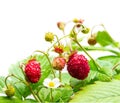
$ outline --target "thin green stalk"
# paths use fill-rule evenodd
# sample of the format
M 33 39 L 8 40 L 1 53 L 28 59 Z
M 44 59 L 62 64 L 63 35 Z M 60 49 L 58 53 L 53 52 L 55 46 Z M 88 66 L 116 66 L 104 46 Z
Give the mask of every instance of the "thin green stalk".
M 83 46 L 84 49 L 85 47 L 85 49 L 90 51 L 91 50 L 96 50 L 103 51 L 107 51 L 115 54 L 119 56 L 120 56 L 120 53 L 112 49 L 102 47 L 98 47 L 88 46 Z M 79 50 L 83 50 L 81 48 L 77 48 L 78 47 L 76 46 L 74 47 L 73 45 L 73 48 L 76 48 Z
M 97 24 L 99 25 L 94 25 L 91 30 L 91 37 L 93 34 L 93 30 L 97 27 L 99 26 L 103 27 L 104 30 L 106 30 L 106 29 L 103 24 Z
M 119 67 L 120 63 L 120 62 L 116 64 L 115 64 L 112 69 L 113 70 L 115 70 L 118 65 Z
M 52 69 L 51 68 L 54 78 L 56 77 L 54 71 L 52 64 L 48 56 L 49 55 L 43 52 L 44 51 L 37 50 L 34 52 L 39 52 L 44 54 L 48 60 L 49 63 Z
M 46 103 L 40 98 L 39 94 L 39 90 L 36 95 L 39 99 L 41 102 L 42 103 Z
M 66 38 L 65 37 L 66 46 L 68 46 L 70 50 L 71 51 L 72 51 L 72 47 L 70 41 L 69 44 Z M 63 31 L 63 35 L 66 35 L 64 29 Z
M 53 102 L 53 94 L 52 93 L 53 89 L 51 87 L 50 90 L 51 102 Z
M 94 63 L 94 64 L 100 68 L 101 69 L 100 65 L 98 65 L 95 61 L 91 56 L 92 55 L 88 55 L 90 54 L 84 49 L 86 48 L 83 48 L 79 42 L 78 43 L 77 39 L 74 40 L 78 45 L 86 54 Z
M 59 41 L 69 36 L 70 35 L 66 35 L 64 36 L 59 39 L 57 39 L 59 40 L 54 43 L 53 44 L 52 46 L 48 48 L 47 53 L 53 48 L 56 43 L 58 43 L 58 41 Z
M 42 101 L 41 99 L 36 96 L 30 85 L 28 86 L 33 96 L 38 102 L 39 103 L 43 102 Z
M 57 35 L 53 35 L 56 37 L 58 45 L 60 45 L 60 43 L 59 39 Z
M 59 77 L 60 83 L 62 81 L 61 74 L 62 76 L 61 70 L 59 70 Z
M 5 79 L 5 84 L 8 89 L 7 80 L 8 78 L 12 76 L 13 75 L 8 75 Z

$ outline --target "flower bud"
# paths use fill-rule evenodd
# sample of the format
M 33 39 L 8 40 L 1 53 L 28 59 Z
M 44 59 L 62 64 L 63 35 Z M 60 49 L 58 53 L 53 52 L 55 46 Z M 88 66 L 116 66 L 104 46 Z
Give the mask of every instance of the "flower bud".
M 65 26 L 65 23 L 63 22 L 59 22 L 58 21 L 57 26 L 60 30 L 64 30 Z
M 86 28 L 84 28 L 80 31 L 84 34 L 88 34 L 90 30 L 91 29 L 84 27 Z

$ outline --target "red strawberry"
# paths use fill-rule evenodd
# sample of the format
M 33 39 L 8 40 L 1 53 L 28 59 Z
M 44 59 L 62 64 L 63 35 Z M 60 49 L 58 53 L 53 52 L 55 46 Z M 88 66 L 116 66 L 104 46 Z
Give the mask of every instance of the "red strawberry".
M 25 67 L 25 73 L 27 78 L 29 82 L 34 83 L 38 82 L 40 78 L 41 74 L 41 70 L 40 63 L 34 59 L 30 60 L 29 60 Z
M 82 80 L 86 78 L 87 77 L 90 70 L 90 68 L 88 62 L 88 61 L 85 57 L 85 56 L 77 54 L 77 52 L 76 52 L 72 54 L 69 58 L 67 65 L 67 69 L 70 75 L 75 78 Z
M 58 70 L 62 70 L 64 67 L 66 63 L 66 60 L 62 57 L 56 57 L 55 59 L 54 57 L 52 64 L 54 69 Z
M 57 53 L 61 54 L 65 51 L 62 49 L 64 49 L 63 45 L 58 45 L 60 46 L 54 46 L 54 51 Z

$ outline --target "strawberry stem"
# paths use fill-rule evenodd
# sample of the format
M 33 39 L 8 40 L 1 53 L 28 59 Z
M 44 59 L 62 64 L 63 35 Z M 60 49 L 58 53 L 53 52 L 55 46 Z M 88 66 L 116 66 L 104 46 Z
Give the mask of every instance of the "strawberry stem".
M 5 83 L 8 89 L 7 83 L 7 79 L 10 77 L 13 77 L 19 80 L 23 83 L 28 86 L 33 96 L 36 100 L 37 101 L 40 103 L 41 103 L 41 100 L 38 98 L 36 96 L 34 92 L 28 82 L 25 81 L 19 78 L 13 74 L 9 75 L 5 78 Z
M 59 70 L 59 77 L 60 83 L 62 81 L 61 74 L 62 76 L 61 70 Z
M 53 97 L 52 88 L 50 88 L 50 90 L 51 102 L 53 102 Z
M 119 67 L 120 63 L 120 62 L 116 64 L 115 64 L 112 69 L 113 70 L 115 70 L 118 65 Z
M 104 30 L 106 30 L 103 24 L 97 24 L 99 25 L 94 25 L 91 30 L 91 36 L 93 36 L 93 31 L 96 27 L 100 26 L 103 27 Z
M 49 52 L 52 47 L 54 47 L 54 45 L 58 43 L 58 42 L 59 41 L 65 38 L 69 36 L 70 35 L 66 35 L 62 37 L 58 39 L 59 40 L 55 42 L 56 43 L 52 43 L 54 44 L 49 48 L 48 47 L 47 54 Z
M 56 77 L 54 72 L 52 64 L 48 56 L 48 54 L 42 51 L 38 50 L 34 51 L 35 52 L 39 52 L 44 54 L 48 60 L 49 63 L 52 69 L 51 68 L 54 78 Z
M 12 76 L 13 75 L 8 75 L 5 79 L 5 84 L 8 89 L 8 87 L 7 82 L 8 78 Z
M 58 45 L 60 45 L 59 39 L 57 35 L 53 35 L 56 37 Z
M 78 45 L 86 54 L 93 62 L 93 63 L 101 69 L 101 66 L 96 63 L 94 59 L 93 59 L 91 55 L 89 55 L 89 53 L 84 49 L 86 48 L 83 48 L 81 44 L 77 41 L 77 38 L 74 40 Z

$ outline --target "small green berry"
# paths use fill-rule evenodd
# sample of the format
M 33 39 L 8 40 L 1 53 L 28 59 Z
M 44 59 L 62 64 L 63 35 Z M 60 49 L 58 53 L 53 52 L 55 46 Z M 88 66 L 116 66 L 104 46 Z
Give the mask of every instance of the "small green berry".
M 45 35 L 45 40 L 49 42 L 52 42 L 54 39 L 54 34 L 50 32 L 47 32 Z
M 80 31 L 84 34 L 88 34 L 90 30 L 89 28 L 84 28 Z
M 8 85 L 8 87 L 5 91 L 6 95 L 9 97 L 10 97 L 14 96 L 15 92 L 15 90 L 13 86 L 12 85 Z
M 75 18 L 73 20 L 74 23 L 78 23 L 79 21 L 79 19 Z

